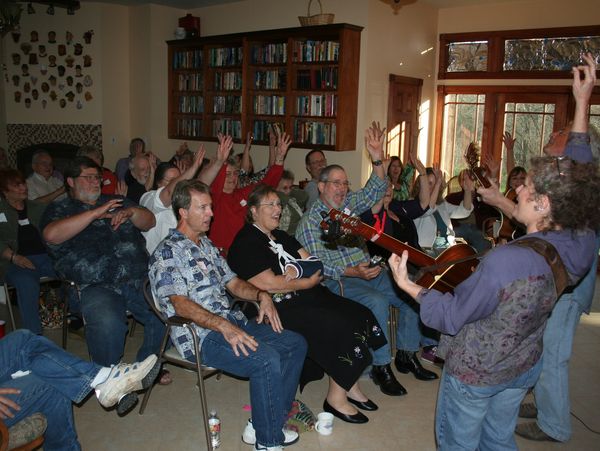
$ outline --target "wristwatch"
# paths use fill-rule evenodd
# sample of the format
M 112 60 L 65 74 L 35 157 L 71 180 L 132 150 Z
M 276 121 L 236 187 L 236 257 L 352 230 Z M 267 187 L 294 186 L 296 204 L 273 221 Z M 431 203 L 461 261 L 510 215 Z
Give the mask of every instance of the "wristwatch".
M 373 166 L 381 166 L 383 164 L 382 160 L 376 160 L 372 161 Z

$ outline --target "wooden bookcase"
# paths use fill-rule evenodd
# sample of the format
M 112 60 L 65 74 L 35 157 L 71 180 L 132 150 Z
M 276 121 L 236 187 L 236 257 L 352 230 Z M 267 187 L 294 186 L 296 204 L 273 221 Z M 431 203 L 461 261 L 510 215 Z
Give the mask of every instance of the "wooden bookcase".
M 169 67 L 169 113 L 168 130 L 169 138 L 191 140 L 216 140 L 217 132 L 230 133 L 237 142 L 243 141 L 248 132 L 253 134 L 255 143 L 268 144 L 268 129 L 275 123 L 292 136 L 294 147 L 319 148 L 331 150 L 353 150 L 356 146 L 357 107 L 361 27 L 347 24 L 333 24 L 310 27 L 303 27 L 168 41 Z

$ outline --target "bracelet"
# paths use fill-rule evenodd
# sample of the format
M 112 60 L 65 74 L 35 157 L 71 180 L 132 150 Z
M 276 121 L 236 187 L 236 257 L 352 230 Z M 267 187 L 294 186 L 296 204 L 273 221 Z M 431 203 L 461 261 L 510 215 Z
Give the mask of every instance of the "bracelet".
M 16 252 L 13 252 L 10 259 L 10 263 L 12 264 L 14 263 L 14 259 L 16 254 Z
M 373 166 L 381 166 L 383 164 L 382 160 L 376 160 L 372 161 Z

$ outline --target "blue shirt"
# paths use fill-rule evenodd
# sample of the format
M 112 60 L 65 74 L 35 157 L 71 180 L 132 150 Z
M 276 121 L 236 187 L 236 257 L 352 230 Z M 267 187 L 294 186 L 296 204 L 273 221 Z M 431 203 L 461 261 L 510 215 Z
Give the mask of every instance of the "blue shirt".
M 202 236 L 198 245 L 176 229 L 171 229 L 168 236 L 159 244 L 150 258 L 149 267 L 149 277 L 154 298 L 157 303 L 157 307 L 169 317 L 177 315 L 169 296 L 184 296 L 211 313 L 226 318 L 230 314 L 239 320 L 245 320 L 242 312 L 230 312 L 230 303 L 224 287 L 236 276 L 210 240 L 206 236 Z M 185 327 L 172 327 L 171 332 L 171 339 L 182 356 L 188 359 L 193 356 L 193 340 L 190 332 Z M 198 336 L 200 346 L 211 330 L 194 324 L 195 331 Z
M 59 244 L 48 244 L 48 253 L 54 261 L 56 271 L 63 276 L 77 283 L 81 288 L 93 284 L 115 289 L 125 283 L 141 283 L 147 276 L 147 253 L 145 249 L 145 241 L 140 231 L 131 221 L 127 221 L 114 230 L 109 219 L 96 219 L 75 236 Z M 43 214 L 40 224 L 41 231 L 51 222 L 73 216 L 96 208 L 117 196 L 101 195 L 94 205 L 89 205 L 71 197 L 50 203 Z M 131 201 L 124 198 L 122 208 L 136 207 Z

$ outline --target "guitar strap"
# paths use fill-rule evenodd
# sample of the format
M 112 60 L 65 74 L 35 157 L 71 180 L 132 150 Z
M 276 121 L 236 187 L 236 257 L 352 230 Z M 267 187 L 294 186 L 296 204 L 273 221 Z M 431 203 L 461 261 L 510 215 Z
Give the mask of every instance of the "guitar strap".
M 550 267 L 552 271 L 554 278 L 557 295 L 559 298 L 565 288 L 570 285 L 568 272 L 562 260 L 555 247 L 547 241 L 536 237 L 530 237 L 511 242 L 509 245 L 516 245 L 529 248 L 543 256 Z

